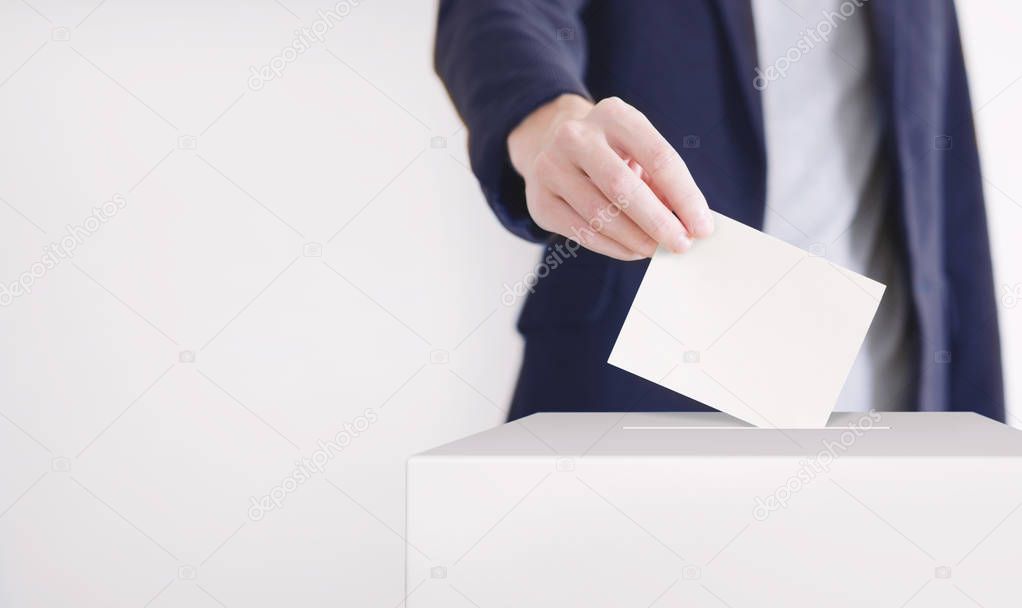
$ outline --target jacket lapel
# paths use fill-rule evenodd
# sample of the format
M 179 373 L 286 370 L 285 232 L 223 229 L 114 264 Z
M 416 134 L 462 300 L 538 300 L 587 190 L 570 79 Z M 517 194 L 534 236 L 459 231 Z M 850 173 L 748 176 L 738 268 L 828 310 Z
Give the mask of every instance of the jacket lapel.
M 756 67 L 758 61 L 755 31 L 751 4 L 751 0 L 718 0 L 714 3 L 718 8 L 720 17 L 729 41 L 738 85 L 753 130 L 755 139 L 765 163 L 765 141 L 761 97 L 753 82 L 757 76 Z

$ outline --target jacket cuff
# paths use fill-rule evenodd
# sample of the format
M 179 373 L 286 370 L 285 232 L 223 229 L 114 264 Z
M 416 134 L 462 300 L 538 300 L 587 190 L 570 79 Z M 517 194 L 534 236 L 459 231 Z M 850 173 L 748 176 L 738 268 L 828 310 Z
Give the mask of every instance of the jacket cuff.
M 531 219 L 526 206 L 524 181 L 511 164 L 507 144 L 507 138 L 511 131 L 535 109 L 563 94 L 576 94 L 591 100 L 591 96 L 582 81 L 571 78 L 561 77 L 531 85 L 528 90 L 514 95 L 510 95 L 495 108 L 497 116 L 492 117 L 485 128 L 470 131 L 469 144 L 470 161 L 483 193 L 492 210 L 502 224 L 515 235 L 533 242 L 544 242 L 550 240 L 551 234 L 541 228 Z

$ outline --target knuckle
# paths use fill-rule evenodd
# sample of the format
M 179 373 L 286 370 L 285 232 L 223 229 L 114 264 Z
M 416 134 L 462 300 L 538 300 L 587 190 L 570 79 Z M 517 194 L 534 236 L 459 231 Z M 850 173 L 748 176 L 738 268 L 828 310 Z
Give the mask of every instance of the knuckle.
M 609 213 L 609 208 L 600 201 L 591 201 L 583 214 L 586 220 L 588 225 L 598 232 L 607 233 L 614 218 L 613 214 Z
M 697 187 L 683 194 L 679 203 L 685 213 L 689 215 L 698 215 L 709 210 L 709 206 L 705 197 Z
M 655 253 L 657 246 L 656 242 L 648 238 L 637 238 L 629 241 L 627 245 L 630 250 L 644 257 L 650 257 Z
M 617 202 L 627 200 L 632 193 L 634 176 L 628 172 L 624 171 L 616 171 L 608 178 L 607 185 L 607 195 L 612 201 Z
M 693 186 L 693 191 L 690 196 L 693 206 L 700 210 L 709 211 L 709 203 L 701 189 L 697 186 Z
M 661 142 L 653 146 L 649 154 L 650 162 L 650 167 L 644 167 L 649 174 L 653 175 L 657 173 L 662 169 L 674 163 L 680 158 L 676 150 L 669 144 L 665 142 Z
M 687 216 L 700 213 L 703 209 L 708 209 L 708 204 L 704 196 L 699 188 L 693 184 L 683 184 L 678 187 L 679 193 L 671 197 L 670 206 L 678 212 Z
M 650 221 L 651 230 L 650 235 L 659 243 L 664 242 L 672 236 L 674 225 L 676 221 L 670 213 L 658 213 L 653 216 Z
M 574 198 L 567 201 L 568 203 L 586 223 L 591 223 L 597 214 L 597 207 L 593 201 L 583 198 Z
M 541 183 L 549 181 L 553 177 L 557 170 L 556 164 L 553 158 L 546 152 L 540 152 L 533 161 L 532 173 Z
M 626 112 L 631 108 L 621 98 L 614 96 L 603 99 L 596 104 L 598 108 L 610 115 L 619 115 Z
M 586 134 L 585 126 L 579 121 L 573 120 L 569 120 L 558 125 L 553 132 L 553 141 L 555 146 L 562 147 L 568 149 L 575 149 L 585 140 Z

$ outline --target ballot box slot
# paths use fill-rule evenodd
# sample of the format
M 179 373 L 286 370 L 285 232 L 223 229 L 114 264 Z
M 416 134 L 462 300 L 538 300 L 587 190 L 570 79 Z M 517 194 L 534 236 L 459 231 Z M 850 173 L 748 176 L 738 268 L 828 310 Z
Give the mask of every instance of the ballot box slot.
M 664 431 L 679 430 L 700 431 L 715 430 L 738 431 L 831 431 L 841 432 L 851 430 L 864 432 L 882 430 L 891 430 L 890 426 L 857 427 L 851 426 L 807 427 L 788 428 L 776 427 L 730 426 L 623 426 L 621 430 L 630 431 Z

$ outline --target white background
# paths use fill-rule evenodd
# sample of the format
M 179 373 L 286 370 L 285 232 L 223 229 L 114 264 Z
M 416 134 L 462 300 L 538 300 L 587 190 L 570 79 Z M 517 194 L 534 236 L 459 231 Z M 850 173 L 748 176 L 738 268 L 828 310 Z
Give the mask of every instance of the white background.
M 250 67 L 266 64 L 333 1 L 73 2 L 0 0 L 0 282 L 13 282 L 95 207 L 120 193 L 128 203 L 23 295 L 0 310 L 0 606 L 219 606 L 331 605 L 396 606 L 402 601 L 404 462 L 408 455 L 501 422 L 522 348 L 512 326 L 518 308 L 501 303 L 504 284 L 519 281 L 534 262 L 538 250 L 504 233 L 487 208 L 466 165 L 464 132 L 432 70 L 433 2 L 364 0 L 326 34 L 326 42 L 304 53 L 258 91 L 249 88 Z M 1022 331 L 1022 117 L 1022 8 L 1013 0 L 981 0 L 960 6 L 985 164 L 1010 403 L 1022 413 Z M 260 520 L 250 519 L 250 498 L 264 495 L 368 408 L 376 421 Z

